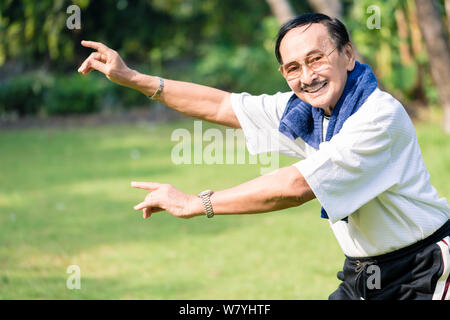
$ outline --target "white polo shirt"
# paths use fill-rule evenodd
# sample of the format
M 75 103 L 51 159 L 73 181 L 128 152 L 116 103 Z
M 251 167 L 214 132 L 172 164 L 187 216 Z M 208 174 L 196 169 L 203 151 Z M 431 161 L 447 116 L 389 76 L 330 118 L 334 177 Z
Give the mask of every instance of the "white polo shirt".
M 439 198 L 436 189 L 430 184 L 430 175 L 423 161 L 413 125 L 402 105 L 388 93 L 376 89 L 356 112 L 346 120 L 340 132 L 327 142 L 322 142 L 317 150 L 307 144 L 300 138 L 292 140 L 278 131 L 279 123 L 292 92 L 255 96 L 245 93 L 231 95 L 231 104 L 243 130 L 249 152 L 253 154 L 275 151 L 303 160 L 293 164 L 303 175 L 320 203 L 328 214 L 331 227 L 345 255 L 353 257 L 362 257 L 379 255 L 405 247 L 429 236 L 448 220 L 450 209 L 445 198 Z M 348 216 L 348 222 L 340 220 Z

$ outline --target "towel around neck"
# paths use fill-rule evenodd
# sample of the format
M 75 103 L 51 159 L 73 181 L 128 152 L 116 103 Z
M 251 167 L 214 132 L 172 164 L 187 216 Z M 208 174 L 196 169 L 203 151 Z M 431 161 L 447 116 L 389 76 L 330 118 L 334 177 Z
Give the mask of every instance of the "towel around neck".
M 348 73 L 347 81 L 342 94 L 330 117 L 327 132 L 325 139 L 322 139 L 322 126 L 324 114 L 323 109 L 313 107 L 309 104 L 303 101 L 294 94 L 292 95 L 282 116 L 279 127 L 279 131 L 288 137 L 294 140 L 299 137 L 312 147 L 318 149 L 320 144 L 323 140 L 328 141 L 339 132 L 347 118 L 357 111 L 367 98 L 377 87 L 377 80 L 369 65 L 362 64 L 356 61 L 354 69 Z
M 294 94 L 289 100 L 280 122 L 279 131 L 293 140 L 299 137 L 315 149 L 319 149 L 319 144 L 323 141 L 329 141 L 334 135 L 338 133 L 347 119 L 358 110 L 368 97 L 377 87 L 377 80 L 369 65 L 362 64 L 356 61 L 354 69 L 348 73 L 347 81 L 342 94 L 338 102 L 334 108 L 330 117 L 325 139 L 323 139 L 323 122 L 324 114 L 323 109 L 313 107 L 309 104 L 303 101 Z M 323 207 L 321 213 L 321 218 L 329 218 Z

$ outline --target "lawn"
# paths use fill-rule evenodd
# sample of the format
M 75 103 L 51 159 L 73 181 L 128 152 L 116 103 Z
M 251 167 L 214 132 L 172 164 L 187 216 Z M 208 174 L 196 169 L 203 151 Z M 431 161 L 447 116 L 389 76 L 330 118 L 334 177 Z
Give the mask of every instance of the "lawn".
M 145 191 L 132 189 L 129 183 L 134 180 L 170 183 L 183 191 L 194 194 L 208 188 L 217 190 L 233 186 L 260 175 L 261 164 L 175 165 L 171 159 L 171 152 L 177 143 L 170 139 L 172 132 L 179 127 L 193 131 L 193 120 L 168 124 L 108 125 L 92 128 L 54 128 L 0 131 L 0 299 L 326 299 L 338 284 L 336 273 L 343 264 L 343 256 L 326 220 L 320 218 L 320 206 L 316 200 L 297 208 L 258 215 L 202 217 L 186 220 L 175 218 L 164 212 L 145 220 L 131 208 L 145 197 Z M 442 197 L 450 198 L 450 138 L 443 136 L 439 125 L 433 122 L 417 124 L 419 142 L 434 185 Z M 66 268 L 76 264 L 81 270 L 81 289 L 69 290 L 65 284 L 70 275 Z M 296 160 L 280 156 L 280 167 L 291 164 Z M 217 127 L 204 124 L 204 129 Z

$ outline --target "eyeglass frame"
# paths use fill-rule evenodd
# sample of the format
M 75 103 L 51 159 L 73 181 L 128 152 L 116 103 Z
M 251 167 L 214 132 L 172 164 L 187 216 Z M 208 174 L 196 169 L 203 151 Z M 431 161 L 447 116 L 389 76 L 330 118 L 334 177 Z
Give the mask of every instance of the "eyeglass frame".
M 303 72 L 303 68 L 306 67 L 310 68 L 304 61 L 302 62 L 295 60 L 285 64 L 280 65 L 280 66 L 278 69 L 278 70 L 283 76 L 287 81 L 290 81 L 298 78 L 302 76 Z M 283 71 L 281 70 L 284 65 L 292 63 L 295 62 L 299 63 L 300 67 L 302 67 L 299 76 L 289 79 L 288 78 L 284 76 Z M 330 53 L 326 54 L 325 55 L 326 58 L 328 62 L 328 64 L 330 64 L 329 57 L 338 47 L 337 45 Z

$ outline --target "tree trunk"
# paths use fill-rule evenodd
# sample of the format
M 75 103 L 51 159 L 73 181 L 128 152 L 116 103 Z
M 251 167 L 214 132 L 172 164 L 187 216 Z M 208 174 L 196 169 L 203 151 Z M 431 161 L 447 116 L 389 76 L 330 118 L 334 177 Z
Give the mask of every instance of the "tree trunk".
M 426 106 L 427 102 L 426 92 L 424 86 L 424 79 L 427 72 L 426 65 L 423 60 L 417 58 L 423 56 L 425 52 L 422 35 L 420 29 L 417 18 L 416 7 L 414 1 L 406 1 L 406 10 L 408 25 L 409 32 L 411 37 L 411 44 L 412 54 L 415 58 L 414 60 L 417 67 L 417 73 L 415 86 L 413 92 L 413 99 L 417 101 L 416 106 L 421 107 Z
M 444 110 L 444 132 L 450 134 L 450 91 L 448 88 L 450 81 L 450 49 L 446 30 L 435 2 L 431 0 L 415 0 L 419 25 L 423 35 L 428 53 L 432 78 L 438 90 L 440 101 Z
M 445 5 L 447 20 L 447 26 L 450 31 L 450 0 L 445 0 Z
M 280 26 L 287 22 L 295 16 L 295 14 L 289 2 L 289 0 L 266 0 L 270 7 L 272 12 L 276 18 Z
M 424 52 L 422 36 L 419 25 L 417 14 L 417 9 L 414 3 L 414 2 L 409 1 L 405 4 L 407 4 L 407 10 L 409 22 L 409 26 L 411 35 L 412 46 L 413 52 L 416 57 L 421 56 Z
M 312 8 L 317 12 L 325 14 L 333 18 L 336 18 L 342 21 L 343 11 L 342 5 L 340 0 L 308 0 L 309 3 Z
M 395 17 L 397 26 L 397 30 L 400 42 L 399 44 L 400 54 L 401 61 L 404 66 L 410 66 L 413 61 L 408 41 L 409 35 L 408 26 L 404 12 L 402 8 L 397 8 L 395 11 Z
M 340 0 L 308 0 L 311 7 L 317 12 L 325 14 L 332 18 L 336 18 L 342 21 L 343 19 L 343 8 Z M 366 63 L 364 58 L 359 52 L 356 47 L 354 43 L 354 53 L 356 60 L 362 63 Z

